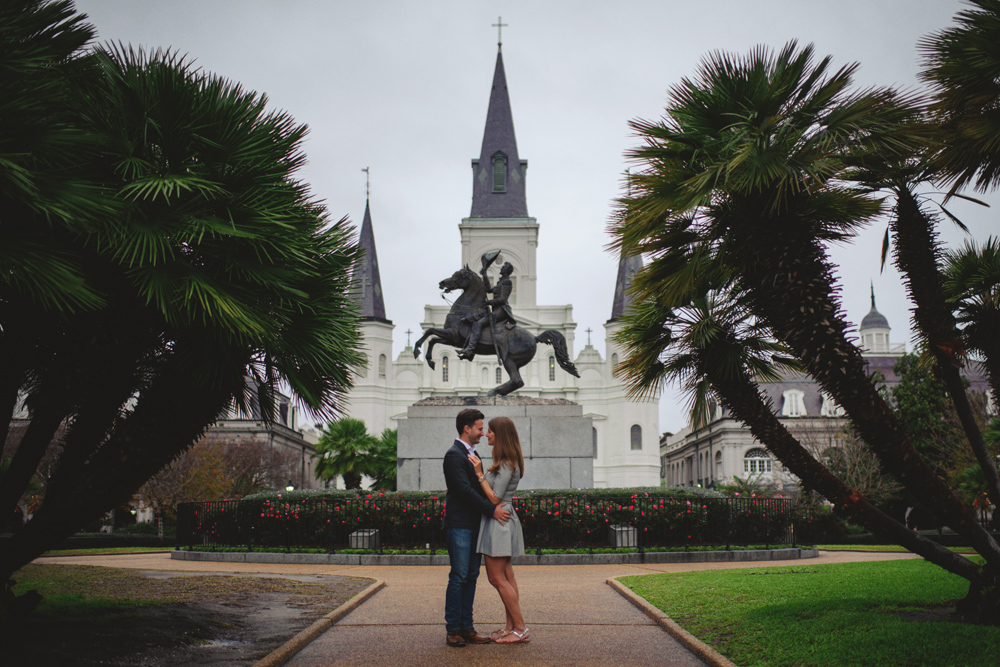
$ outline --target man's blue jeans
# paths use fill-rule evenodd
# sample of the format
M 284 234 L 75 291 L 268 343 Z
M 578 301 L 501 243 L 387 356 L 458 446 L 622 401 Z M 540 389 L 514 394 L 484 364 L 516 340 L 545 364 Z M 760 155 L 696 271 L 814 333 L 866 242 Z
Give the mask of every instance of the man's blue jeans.
M 477 579 L 479 575 L 481 563 L 481 554 L 475 552 L 479 529 L 450 528 L 446 530 L 446 539 L 451 569 L 446 593 L 445 608 L 446 631 L 450 634 L 456 634 L 463 630 L 473 629 L 473 608 Z

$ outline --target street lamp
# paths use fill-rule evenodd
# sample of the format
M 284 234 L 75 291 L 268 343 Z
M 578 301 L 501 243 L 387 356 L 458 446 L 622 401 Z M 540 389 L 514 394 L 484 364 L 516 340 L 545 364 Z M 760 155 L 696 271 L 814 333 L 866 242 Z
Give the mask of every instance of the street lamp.
M 285 488 L 286 492 L 291 492 L 295 490 L 295 486 L 291 480 L 289 480 Z

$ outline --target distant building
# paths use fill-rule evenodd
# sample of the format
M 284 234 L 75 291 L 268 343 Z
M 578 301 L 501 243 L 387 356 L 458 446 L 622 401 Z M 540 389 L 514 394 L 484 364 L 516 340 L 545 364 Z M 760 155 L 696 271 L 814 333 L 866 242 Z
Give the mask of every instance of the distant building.
M 205 438 L 217 442 L 235 445 L 257 443 L 268 457 L 286 471 L 277 483 L 277 488 L 285 488 L 289 483 L 297 489 L 321 488 L 325 484 L 315 477 L 313 457 L 320 433 L 312 426 L 301 424 L 298 408 L 292 404 L 288 396 L 278 393 L 275 419 L 267 425 L 261 418 L 259 407 L 255 404 L 250 415 L 242 415 L 234 407 L 224 412 L 206 433 Z
M 694 429 L 689 425 L 678 433 L 665 438 L 660 448 L 663 479 L 667 485 L 712 487 L 718 484 L 733 484 L 734 477 L 759 479 L 761 483 L 791 491 L 797 487 L 797 479 L 754 438 L 748 428 L 719 407 L 706 427 Z M 762 389 L 785 426 L 804 446 L 820 456 L 831 447 L 837 447 L 848 423 L 843 411 L 810 376 L 786 371 L 778 382 L 762 384 Z M 887 320 L 876 308 L 873 292 L 870 312 L 863 318 L 859 330 L 860 346 L 870 373 L 880 372 L 889 391 L 900 382 L 892 367 L 906 353 L 905 344 L 890 343 L 890 327 Z M 970 367 L 965 374 L 976 391 L 986 391 L 986 381 L 976 368 Z
M 517 323 L 535 335 L 551 328 L 562 333 L 573 359 L 576 328 L 571 305 L 540 305 L 536 303 L 538 222 L 528 214 L 526 195 L 527 162 L 518 153 L 502 55 L 498 52 L 480 156 L 472 160 L 472 204 L 470 214 L 458 226 L 461 255 L 456 252 L 454 265 L 447 262 L 447 253 L 427 264 L 440 270 L 426 275 L 426 289 L 433 292 L 437 282 L 466 264 L 478 272 L 482 253 L 500 249 L 501 255 L 491 267 L 493 281 L 504 261 L 512 263 L 514 288 L 510 301 Z M 579 380 L 558 367 L 552 348 L 540 344 L 535 358 L 521 370 L 526 384 L 516 395 L 532 397 L 567 399 L 583 405 L 584 416 L 593 418 L 594 481 L 598 488 L 659 485 L 658 395 L 640 402 L 626 399 L 624 386 L 612 373 L 622 353 L 612 340 L 630 303 L 627 289 L 635 272 L 643 265 L 640 257 L 624 257 L 620 262 L 610 319 L 605 324 L 604 354 L 588 342 L 573 360 L 580 374 Z M 348 397 L 348 415 L 363 420 L 374 435 L 406 418 L 407 406 L 432 396 L 480 395 L 507 380 L 495 357 L 478 355 L 472 362 L 458 359 L 456 349 L 440 345 L 433 349 L 434 371 L 422 357 L 414 360 L 411 340 L 397 359 L 392 358 L 394 325 L 385 312 L 370 206 L 367 202 L 359 239 L 367 254 L 353 281 L 361 305 L 365 351 L 368 361 Z M 443 326 L 449 305 L 425 305 L 423 329 Z M 446 231 L 435 231 L 445 240 Z

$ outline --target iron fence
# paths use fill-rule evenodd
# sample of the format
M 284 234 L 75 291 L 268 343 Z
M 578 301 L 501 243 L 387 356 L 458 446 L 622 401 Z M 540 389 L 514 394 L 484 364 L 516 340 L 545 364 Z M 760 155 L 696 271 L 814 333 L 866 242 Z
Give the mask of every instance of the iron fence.
M 515 498 L 513 504 L 523 528 L 527 551 L 541 554 L 543 549 L 637 549 L 745 545 L 795 545 L 791 500 L 785 499 L 741 498 L 713 498 L 683 499 L 651 496 L 530 496 Z M 178 506 L 177 547 L 270 549 L 317 548 L 333 553 L 351 549 L 436 551 L 445 549 L 443 522 L 445 502 L 442 497 L 373 494 L 369 496 L 324 498 L 318 497 L 184 503 Z

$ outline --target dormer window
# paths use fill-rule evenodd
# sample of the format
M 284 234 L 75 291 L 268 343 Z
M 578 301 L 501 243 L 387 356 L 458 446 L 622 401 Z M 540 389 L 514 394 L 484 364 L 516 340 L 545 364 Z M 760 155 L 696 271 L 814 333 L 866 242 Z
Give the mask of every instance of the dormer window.
M 783 402 L 781 416 L 786 417 L 799 417 L 806 416 L 806 411 L 804 403 L 804 393 L 799 390 L 788 390 L 783 393 Z
M 839 417 L 844 416 L 845 412 L 844 409 L 839 406 L 830 395 L 823 391 L 822 397 L 821 416 L 826 417 Z
M 493 181 L 492 192 L 497 193 L 503 193 L 507 191 L 507 156 L 500 152 L 496 152 L 492 158 L 492 169 Z

